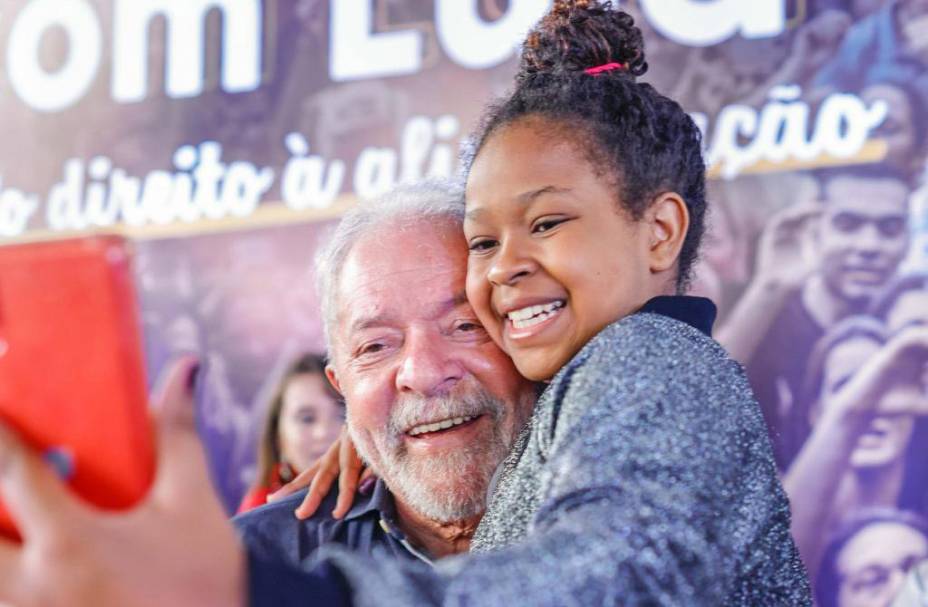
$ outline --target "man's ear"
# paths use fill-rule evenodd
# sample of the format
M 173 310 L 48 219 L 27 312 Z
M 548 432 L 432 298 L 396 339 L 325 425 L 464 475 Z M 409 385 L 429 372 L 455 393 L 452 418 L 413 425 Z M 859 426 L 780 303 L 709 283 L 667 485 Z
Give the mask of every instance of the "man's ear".
M 338 393 L 344 397 L 336 372 L 334 368 L 331 364 L 327 364 L 325 368 L 325 373 L 326 377 L 331 385 Z
M 686 204 L 680 195 L 674 192 L 669 192 L 658 195 L 645 213 L 645 219 L 648 226 L 650 269 L 652 273 L 661 273 L 673 269 L 677 262 L 690 225 L 690 215 Z

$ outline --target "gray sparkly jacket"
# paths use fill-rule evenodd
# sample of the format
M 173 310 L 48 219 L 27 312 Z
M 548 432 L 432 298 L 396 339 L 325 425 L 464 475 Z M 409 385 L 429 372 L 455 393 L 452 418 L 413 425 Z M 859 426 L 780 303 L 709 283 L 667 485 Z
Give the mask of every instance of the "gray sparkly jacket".
M 724 606 L 811 605 L 808 581 L 790 533 L 789 504 L 778 479 L 762 416 L 741 368 L 718 343 L 689 324 L 655 313 L 636 313 L 609 326 L 594 338 L 559 372 L 536 406 L 534 416 L 501 470 L 499 481 L 469 554 L 443 560 L 434 568 L 347 553 L 338 548 L 323 549 L 319 557 L 342 572 L 350 587 L 356 605 L 557 606 L 651 605 Z

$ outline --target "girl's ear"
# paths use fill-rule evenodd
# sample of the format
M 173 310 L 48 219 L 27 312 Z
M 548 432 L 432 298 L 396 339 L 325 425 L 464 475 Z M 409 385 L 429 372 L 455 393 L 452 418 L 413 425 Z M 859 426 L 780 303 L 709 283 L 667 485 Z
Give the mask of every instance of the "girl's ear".
M 646 212 L 645 219 L 649 229 L 649 247 L 650 267 L 651 273 L 663 273 L 675 267 L 688 231 L 690 220 L 689 211 L 681 196 L 674 192 L 667 192 L 656 197 Z

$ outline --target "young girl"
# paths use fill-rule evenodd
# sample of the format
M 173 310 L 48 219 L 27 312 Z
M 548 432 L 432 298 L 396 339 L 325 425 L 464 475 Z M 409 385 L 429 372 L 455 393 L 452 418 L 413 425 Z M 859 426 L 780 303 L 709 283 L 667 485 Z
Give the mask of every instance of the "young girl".
M 258 472 L 256 481 L 241 502 L 237 512 L 241 513 L 265 504 L 268 494 L 277 490 L 311 465 L 338 437 L 344 418 L 344 412 L 340 397 L 325 377 L 325 358 L 316 354 L 303 354 L 295 359 L 284 371 L 268 405 L 258 453 Z
M 527 378 L 549 382 L 531 420 L 505 463 L 471 548 L 481 556 L 439 565 L 436 571 L 404 571 L 400 563 L 359 564 L 355 557 L 336 554 L 330 560 L 348 580 L 356 604 L 604 605 L 611 604 L 712 605 L 808 605 L 811 601 L 804 569 L 789 533 L 789 506 L 778 480 L 764 423 L 742 370 L 709 335 L 715 309 L 709 301 L 676 296 L 688 282 L 703 231 L 706 202 L 700 132 L 680 106 L 635 79 L 647 70 L 640 33 L 629 16 L 602 1 L 560 1 L 527 37 L 513 94 L 488 110 L 467 164 L 465 236 L 469 247 L 467 296 L 488 332 Z

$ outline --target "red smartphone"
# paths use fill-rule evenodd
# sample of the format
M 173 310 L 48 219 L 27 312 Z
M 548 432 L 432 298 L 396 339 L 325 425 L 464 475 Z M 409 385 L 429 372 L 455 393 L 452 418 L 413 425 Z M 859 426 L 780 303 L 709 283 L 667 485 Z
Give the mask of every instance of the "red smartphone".
M 141 499 L 148 490 L 154 474 L 154 437 L 148 407 L 141 333 L 131 266 L 131 246 L 119 237 L 97 236 L 88 238 L 0 247 L 0 419 L 18 431 L 49 463 L 78 495 L 101 509 L 126 509 Z M 20 540 L 15 526 L 0 502 L 0 535 Z

